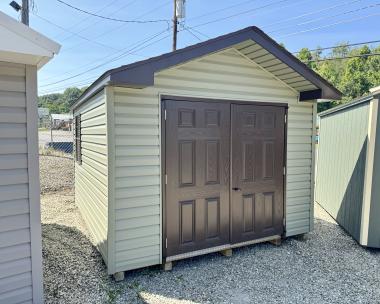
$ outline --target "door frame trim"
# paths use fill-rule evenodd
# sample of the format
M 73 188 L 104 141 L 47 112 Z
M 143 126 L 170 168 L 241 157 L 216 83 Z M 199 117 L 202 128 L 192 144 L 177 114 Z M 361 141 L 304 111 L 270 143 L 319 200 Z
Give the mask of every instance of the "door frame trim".
M 196 102 L 211 102 L 222 103 L 242 105 L 273 106 L 289 108 L 287 103 L 272 102 L 260 101 L 254 101 L 227 99 L 223 99 L 203 97 L 192 97 L 182 96 L 172 95 L 168 95 L 162 94 L 164 95 L 160 95 L 160 101 L 161 103 L 166 100 L 175 100 L 179 101 Z
M 247 101 L 201 97 L 191 97 L 176 95 L 169 95 L 161 94 L 159 97 L 161 112 L 161 121 L 160 119 L 161 127 L 161 136 L 160 145 L 161 157 L 160 155 L 161 163 L 161 192 L 162 204 L 161 208 L 162 228 L 162 238 L 161 242 L 162 246 L 162 261 L 169 261 L 178 256 L 189 257 L 213 252 L 224 249 L 215 250 L 215 248 L 226 247 L 225 249 L 237 247 L 256 243 L 263 242 L 267 239 L 273 239 L 279 237 L 277 235 L 247 242 L 235 244 L 228 244 L 209 249 L 212 250 L 208 252 L 208 249 L 198 250 L 204 252 L 199 254 L 191 255 L 189 254 L 199 252 L 195 251 L 170 257 L 166 257 L 166 243 L 167 233 L 166 231 L 167 227 L 166 222 L 166 183 L 166 124 L 165 113 L 166 107 L 165 102 L 170 100 L 175 101 L 200 102 L 225 103 L 230 105 L 230 109 L 232 104 L 241 105 L 273 106 L 285 108 L 286 122 L 284 129 L 284 165 L 286 169 L 286 173 L 283 179 L 283 212 L 284 224 L 283 222 L 284 230 L 283 235 L 286 235 L 286 187 L 287 165 L 287 139 L 288 117 L 288 111 L 289 105 L 286 103 L 259 101 Z M 231 187 L 231 179 L 230 181 L 230 189 Z M 230 167 L 231 165 L 231 158 L 230 160 Z M 231 216 L 231 209 L 230 211 L 230 218 Z M 231 112 L 230 114 L 230 120 L 231 118 Z

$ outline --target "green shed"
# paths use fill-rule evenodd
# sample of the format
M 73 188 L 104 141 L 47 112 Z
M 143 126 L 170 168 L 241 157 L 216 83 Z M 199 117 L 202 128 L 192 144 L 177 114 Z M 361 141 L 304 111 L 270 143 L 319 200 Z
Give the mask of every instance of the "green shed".
M 319 114 L 320 141 L 317 150 L 316 201 L 361 245 L 371 247 L 380 248 L 380 128 L 379 109 L 378 104 L 380 96 L 380 86 L 371 90 L 370 95 L 326 111 Z
M 267 241 L 275 241 L 283 237 L 307 233 L 313 229 L 314 143 L 316 112 L 316 98 L 340 98 L 341 93 L 255 26 L 245 29 L 159 56 L 117 68 L 106 72 L 88 88 L 73 106 L 76 128 L 76 153 L 75 176 L 76 202 L 108 267 L 108 272 L 122 279 L 124 271 L 162 263 L 169 267 L 172 261 L 202 254 L 219 251 L 229 253 L 231 248 Z

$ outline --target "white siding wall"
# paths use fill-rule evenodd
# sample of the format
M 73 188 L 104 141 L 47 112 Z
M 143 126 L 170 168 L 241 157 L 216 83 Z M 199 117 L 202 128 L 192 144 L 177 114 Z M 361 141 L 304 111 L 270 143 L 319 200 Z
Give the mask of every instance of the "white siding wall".
M 108 258 L 107 251 L 108 213 L 108 184 L 107 151 L 106 112 L 105 98 L 104 91 L 102 91 L 89 100 L 85 105 L 75 110 L 74 115 L 81 114 L 82 164 L 75 163 L 75 194 L 76 202 L 78 206 L 96 245 L 101 253 L 106 263 Z
M 233 49 L 223 53 L 215 54 L 157 73 L 155 80 L 155 86 L 142 89 L 115 88 L 114 102 L 115 110 L 115 200 L 116 256 L 115 254 L 116 271 L 126 270 L 161 263 L 161 213 L 160 182 L 161 178 L 160 157 L 160 94 L 221 99 L 288 103 L 289 107 L 287 160 L 288 166 L 286 189 L 286 197 L 287 235 L 309 232 L 311 225 L 310 221 L 312 192 L 311 182 L 312 168 L 312 143 L 313 119 L 312 104 L 297 102 L 297 93 L 292 90 L 253 63 L 241 56 Z
M 32 274 L 31 251 L 30 208 L 28 191 L 28 153 L 26 135 L 27 135 L 26 94 L 26 83 L 25 79 L 26 69 L 24 65 L 0 63 L 0 303 L 32 303 Z

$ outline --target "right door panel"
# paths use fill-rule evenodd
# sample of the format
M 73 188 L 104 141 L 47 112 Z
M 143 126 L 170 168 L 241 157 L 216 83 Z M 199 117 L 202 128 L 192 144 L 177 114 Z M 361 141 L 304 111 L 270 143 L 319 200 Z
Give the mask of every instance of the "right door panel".
M 231 243 L 240 243 L 283 233 L 283 220 L 284 210 L 283 206 L 284 166 L 285 108 L 272 106 L 238 105 L 232 105 L 232 134 L 231 207 Z

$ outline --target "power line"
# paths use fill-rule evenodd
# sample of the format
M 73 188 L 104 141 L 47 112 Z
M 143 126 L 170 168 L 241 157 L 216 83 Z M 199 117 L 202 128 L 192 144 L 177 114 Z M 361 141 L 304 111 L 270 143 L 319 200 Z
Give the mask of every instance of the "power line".
M 210 16 L 211 14 L 215 14 L 233 8 L 250 3 L 259 1 L 257 0 L 247 0 L 249 1 L 245 1 L 229 6 L 216 10 L 212 11 L 196 16 L 187 19 L 188 21 L 203 18 L 201 17 Z
M 115 18 L 108 17 L 84 10 L 61 0 L 55 0 L 73 9 L 92 16 L 107 20 L 119 22 L 128 23 L 141 23 L 139 24 L 152 23 L 165 22 L 168 24 L 169 24 L 169 20 L 164 19 L 150 20 L 127 20 Z
M 86 18 L 82 19 L 79 21 L 70 26 L 69 29 L 73 29 L 78 27 L 77 26 L 83 23 L 87 20 L 92 18 L 92 16 L 87 16 Z M 114 0 L 104 6 L 95 12 L 98 13 L 105 10 L 106 8 L 121 0 Z M 64 41 L 73 36 L 72 34 L 61 41 Z M 55 35 L 54 38 L 58 38 L 61 34 L 57 34 L 59 35 Z M 78 32 L 78 33 L 83 31 L 82 30 Z M 134 0 L 136 1 L 138 0 Z
M 311 15 L 323 12 L 328 10 L 332 10 L 341 6 L 346 6 L 355 3 L 363 1 L 364 0 L 353 0 L 355 1 L 350 1 L 338 4 L 314 11 L 306 13 L 296 16 L 285 19 L 281 19 L 281 21 L 279 21 L 266 25 L 262 26 L 263 28 L 270 27 L 274 25 L 285 23 L 285 22 L 297 19 Z
M 77 33 L 70 31 L 70 30 L 63 27 L 33 12 L 32 13 L 33 15 L 38 18 L 44 21 L 45 22 L 50 24 L 62 30 L 80 38 L 89 42 L 97 44 L 103 47 L 119 51 L 119 50 L 108 45 L 90 39 Z
M 287 37 L 295 35 L 309 32 L 313 31 L 330 27 L 341 24 L 350 23 L 356 21 L 361 20 L 372 17 L 380 15 L 380 13 L 375 13 L 377 14 L 372 14 L 363 16 L 356 18 L 345 20 L 341 20 L 341 21 L 326 25 L 309 29 L 291 33 L 286 35 L 278 36 L 278 38 L 279 38 Z
M 380 56 L 380 53 L 371 53 L 369 54 L 355 55 L 340 57 L 325 58 L 321 59 L 314 59 L 306 61 L 303 61 L 307 63 L 316 62 L 330 61 L 335 60 L 341 60 L 353 58 L 371 57 L 372 56 Z
M 56 82 L 47 84 L 41 86 L 39 87 L 44 87 L 49 86 L 63 82 L 80 76 L 86 73 L 96 69 L 110 63 L 120 59 L 128 55 L 130 55 L 132 50 L 134 51 L 138 51 L 150 46 L 163 40 L 171 36 L 170 35 L 170 34 L 165 36 L 146 45 L 143 45 L 144 43 L 161 35 L 163 33 L 168 31 L 166 29 L 165 31 L 157 33 L 152 37 L 146 38 L 143 42 L 136 46 L 132 49 L 125 52 L 121 54 L 117 57 L 98 65 L 80 73 L 64 79 L 60 80 Z M 186 29 L 184 29 L 179 30 L 182 31 Z
M 85 73 L 89 71 L 85 71 L 85 72 L 74 75 L 65 79 L 61 80 L 57 82 L 51 83 L 44 85 L 45 86 L 49 86 L 58 83 L 63 82 L 69 79 L 77 77 L 84 74 Z M 110 60 L 99 66 L 93 67 L 95 68 L 89 69 L 92 70 L 96 69 L 99 67 L 109 63 L 117 60 L 120 59 L 120 56 L 125 57 L 123 56 L 129 55 L 124 53 L 117 57 Z M 226 18 L 230 18 L 233 16 L 239 15 L 242 14 L 247 13 L 247 11 L 241 13 L 232 15 L 222 18 L 208 22 L 207 21 L 208 24 L 214 22 L 221 21 L 222 19 L 225 20 Z M 265 7 L 287 1 L 288 0 L 281 0 L 283 1 L 279 1 L 263 6 L 251 10 L 249 11 L 261 9 Z M 335 25 L 336 24 L 331 24 L 324 27 Z M 194 27 L 187 27 L 189 28 L 193 30 L 194 30 Z M 196 26 L 200 26 L 205 25 L 204 23 L 200 25 L 196 25 Z M 167 37 L 163 37 L 161 40 L 166 38 Z M 347 21 L 342 21 L 345 22 Z
M 207 24 L 224 20 L 227 19 L 240 15 L 248 13 L 252 11 L 257 11 L 280 3 L 289 1 L 291 0 L 281 0 L 279 1 L 273 2 L 266 5 L 265 5 L 251 9 L 247 11 L 241 12 L 237 14 L 232 15 L 222 18 L 217 19 L 209 22 L 207 22 Z M 194 27 L 199 27 L 205 25 L 206 25 L 206 23 L 202 23 L 204 24 L 199 24 L 195 26 L 189 27 L 187 27 L 191 29 L 194 31 L 195 31 Z M 105 34 L 104 32 L 103 34 L 102 34 L 96 37 L 99 37 Z M 47 86 L 51 84 L 47 84 L 43 86 Z M 203 34 L 201 35 L 208 36 L 204 34 Z M 58 0 L 56 1 L 60 1 L 62 0 Z M 311 0 L 307 0 L 305 1 L 309 1 Z M 170 29 L 169 27 L 168 29 Z M 67 52 L 67 49 L 66 50 Z M 112 54 L 111 55 L 112 57 Z
M 79 67 L 70 70 L 59 75 L 58 75 L 43 79 L 43 81 L 49 80 L 54 78 L 61 77 L 70 73 L 81 69 L 88 66 L 92 65 L 93 63 L 116 54 L 119 52 L 111 52 L 113 53 L 109 53 L 104 56 L 98 58 L 78 68 Z M 153 8 L 147 12 L 141 15 L 136 18 L 137 19 L 141 18 L 149 14 L 158 10 L 159 8 L 163 7 L 172 2 L 173 1 L 169 0 L 162 4 Z M 122 25 L 115 28 L 110 29 L 95 37 L 93 38 L 99 38 L 112 31 L 118 30 L 123 27 L 127 25 L 128 24 L 122 24 Z M 123 51 L 130 47 L 134 46 L 134 45 L 139 43 L 143 40 L 140 40 L 134 43 L 133 43 L 126 47 L 121 49 L 120 51 Z M 64 51 L 68 52 L 67 51 L 75 48 L 83 44 L 84 43 L 80 43 L 72 47 L 64 49 L 61 53 Z M 133 55 L 137 55 L 134 53 L 130 54 Z
M 224 17 L 219 18 L 209 21 L 196 25 L 190 27 L 193 28 L 204 26 L 213 23 L 223 21 L 229 19 L 246 14 L 250 13 L 251 12 L 260 10 L 278 4 L 289 1 L 290 0 L 281 0 L 279 1 L 274 2 L 258 7 L 254 8 L 241 12 L 237 13 Z
M 208 35 L 202 32 L 201 32 L 198 30 L 194 28 L 190 27 L 187 26 L 188 29 L 192 30 L 192 31 L 197 33 L 203 36 L 208 39 L 212 38 Z
M 169 3 L 171 3 L 171 0 L 170 0 L 166 2 L 165 3 L 158 6 L 141 15 L 132 20 L 136 20 L 136 21 L 145 16 L 151 14 L 151 13 L 156 11 L 160 8 L 167 5 Z M 99 35 L 98 35 L 93 38 L 98 38 L 102 37 L 107 34 L 111 32 L 116 31 L 128 25 L 127 23 L 123 23 L 123 24 L 105 31 Z M 68 48 L 67 48 L 61 51 L 61 53 L 62 55 L 62 52 L 66 52 L 70 50 L 74 49 L 82 45 L 84 43 L 80 43 Z M 169 30 L 169 26 L 168 24 L 168 28 Z
M 110 13 L 108 16 L 109 17 L 113 15 L 123 9 L 133 4 L 140 0 L 134 0 L 129 2 L 128 2 Z M 80 29 L 77 33 L 81 33 L 90 28 L 94 25 L 98 23 L 98 21 L 95 21 Z M 110 6 L 114 3 L 120 0 L 116 0 L 114 1 L 113 1 L 107 5 L 96 11 L 96 13 L 98 13 L 102 11 L 104 11 L 104 9 Z M 75 26 L 86 21 L 87 20 L 92 18 L 93 16 L 89 15 L 91 16 L 88 16 L 81 21 L 77 23 L 76 24 Z M 71 38 L 72 36 L 72 35 L 64 38 L 61 42 L 65 41 Z
M 348 44 L 344 44 L 336 46 L 328 47 L 313 49 L 309 50 L 310 52 L 317 51 L 322 51 L 332 49 L 334 49 L 342 47 L 348 47 L 362 45 L 377 43 L 380 43 L 380 40 L 374 40 L 372 41 L 363 42 Z M 301 52 L 299 51 L 295 52 L 291 53 L 293 54 L 297 54 Z
M 49 83 L 41 86 L 39 87 L 44 87 L 49 86 L 63 82 L 72 79 L 99 68 L 107 64 L 120 59 L 128 55 L 133 51 L 137 51 L 141 49 L 135 49 L 143 45 L 148 41 L 156 38 L 162 34 L 163 33 L 167 32 L 167 30 L 165 30 L 145 39 L 140 43 L 133 48 L 128 50 L 127 50 L 116 57 L 104 62 L 82 72 L 77 74 L 55 82 Z M 170 36 L 165 36 L 165 37 L 144 46 L 143 48 L 147 47 L 164 39 Z
M 351 55 L 352 56 L 337 57 L 320 59 L 316 59 L 305 61 L 304 60 L 305 63 L 318 62 L 330 61 L 337 60 L 341 60 L 353 58 L 358 58 L 376 56 L 380 56 L 380 53 L 371 53 L 371 54 Z M 53 90 L 48 91 L 48 90 L 40 92 L 43 94 L 48 94 L 56 91 L 62 89 L 75 85 L 82 85 L 90 83 L 94 81 L 97 77 L 98 76 L 92 76 L 92 77 L 76 82 L 66 85 L 54 88 Z M 162 39 L 169 37 L 170 36 L 167 36 Z
M 202 41 L 202 39 L 194 33 L 193 33 L 191 29 L 185 26 L 184 25 L 184 29 L 199 41 Z
M 58 86 L 53 89 L 47 89 L 43 90 L 40 92 L 38 93 L 45 95 L 45 94 L 49 94 L 57 91 L 58 90 L 67 89 L 65 88 L 76 86 L 80 86 L 88 84 L 93 82 L 99 76 L 91 76 L 91 77 L 83 79 L 79 81 L 74 82 L 63 85 Z
M 270 34 L 276 32 L 281 31 L 285 29 L 308 24 L 316 22 L 327 19 L 334 18 L 340 16 L 354 13 L 371 8 L 376 7 L 380 5 L 380 3 L 375 3 L 377 4 L 370 5 L 356 9 L 348 11 L 343 12 L 335 15 L 330 16 L 326 16 L 311 20 L 300 23 L 293 25 L 291 25 L 274 30 L 268 32 L 268 34 Z

